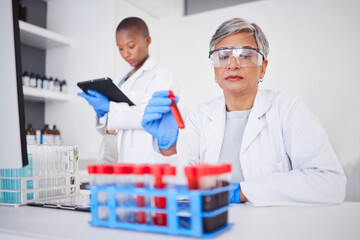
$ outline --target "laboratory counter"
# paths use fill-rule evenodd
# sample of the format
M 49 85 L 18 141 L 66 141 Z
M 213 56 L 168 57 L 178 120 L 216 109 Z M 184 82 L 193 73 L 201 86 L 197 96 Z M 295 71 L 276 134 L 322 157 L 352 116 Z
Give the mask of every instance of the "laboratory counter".
M 279 239 L 294 240 L 325 239 L 360 240 L 360 202 L 346 202 L 339 205 L 319 205 L 284 207 L 253 207 L 247 204 L 232 205 L 229 214 L 229 222 L 236 224 L 230 229 L 214 239 L 242 239 L 247 240 L 256 239 L 279 240 Z M 149 240 L 154 239 L 158 240 L 165 239 L 192 239 L 178 236 L 148 233 L 125 230 L 103 228 L 89 226 L 90 217 L 90 213 L 73 211 L 42 208 L 26 206 L 18 207 L 14 207 L 0 206 L 0 239 L 84 239 L 88 240 L 95 239 L 118 239 L 135 240 L 144 239 Z

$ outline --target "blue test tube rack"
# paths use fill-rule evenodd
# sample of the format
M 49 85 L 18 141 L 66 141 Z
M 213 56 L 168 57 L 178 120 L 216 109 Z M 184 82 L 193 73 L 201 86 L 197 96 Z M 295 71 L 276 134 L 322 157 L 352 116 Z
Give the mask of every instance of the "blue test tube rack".
M 227 222 L 227 216 L 229 207 L 228 203 L 212 211 L 203 211 L 203 197 L 210 196 L 215 196 L 229 191 L 233 186 L 228 186 L 207 190 L 188 190 L 186 185 L 178 185 L 174 188 L 166 189 L 142 188 L 129 187 L 125 188 L 119 188 L 114 185 L 105 186 L 93 185 L 88 185 L 87 188 L 91 190 L 91 214 L 92 218 L 89 223 L 94 226 L 132 230 L 185 236 L 190 237 L 207 238 L 211 238 L 216 236 L 231 228 L 234 225 Z M 135 221 L 129 222 L 118 221 L 117 214 L 117 209 L 134 212 L 139 211 L 149 213 L 165 213 L 167 216 L 167 226 L 159 226 L 148 222 L 145 224 L 140 224 Z M 164 209 L 149 206 L 143 207 L 136 207 L 134 203 L 132 206 L 121 206 L 117 204 L 116 197 L 117 194 L 132 196 L 164 197 L 166 198 L 166 208 Z M 215 226 L 214 230 L 210 232 L 206 232 L 204 228 L 204 223 L 206 218 L 208 223 L 214 219 L 213 224 L 217 225 L 216 217 L 221 216 L 225 221 L 219 226 Z M 99 219 L 99 208 L 106 208 L 108 213 L 107 219 Z M 98 198 L 98 193 L 103 194 L 107 194 L 107 203 L 99 203 Z M 179 204 L 179 199 L 188 199 L 188 208 L 182 208 Z M 181 215 L 186 214 L 187 222 L 187 228 L 180 222 L 185 218 Z

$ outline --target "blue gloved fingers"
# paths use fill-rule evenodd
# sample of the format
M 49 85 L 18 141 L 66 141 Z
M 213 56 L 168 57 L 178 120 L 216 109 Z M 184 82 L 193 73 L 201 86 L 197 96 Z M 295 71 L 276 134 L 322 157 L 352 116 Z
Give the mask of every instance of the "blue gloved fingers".
M 241 186 L 240 188 L 240 183 L 233 183 L 232 186 L 233 187 L 229 192 L 229 202 L 232 203 L 241 203 L 240 198 L 240 192 Z
M 153 98 L 168 98 L 169 92 L 170 91 L 157 91 L 156 93 L 155 91 L 152 97 Z M 175 101 L 177 102 L 179 101 L 179 97 L 177 96 L 175 96 Z
M 169 91 L 156 91 L 158 92 L 154 92 L 152 96 L 152 98 L 167 98 L 169 94 Z
M 151 98 L 148 103 L 148 106 L 170 106 L 171 102 L 172 102 L 170 98 Z
M 144 112 L 144 116 L 146 114 L 154 113 L 158 113 L 162 114 L 170 112 L 171 110 L 169 106 L 147 106 Z
M 82 93 L 77 93 L 78 96 L 82 97 L 87 100 L 88 100 L 89 95 L 88 95 L 84 92 L 80 92 Z
M 106 98 L 104 95 L 96 91 L 92 90 L 88 89 L 90 90 L 87 90 L 87 93 L 92 96 L 95 97 L 105 97 Z
M 178 103 L 179 99 L 179 97 L 177 96 L 175 96 L 175 102 Z
M 151 127 L 151 123 L 154 121 L 159 120 L 163 117 L 163 114 L 157 113 L 150 113 L 148 114 L 144 114 L 141 124 L 143 128 L 147 130 L 148 129 Z
M 83 93 L 78 93 L 77 95 L 84 98 L 92 107 L 94 105 L 94 101 L 96 101 L 96 98 L 91 96 L 92 95 L 85 94 L 87 93 L 81 92 Z

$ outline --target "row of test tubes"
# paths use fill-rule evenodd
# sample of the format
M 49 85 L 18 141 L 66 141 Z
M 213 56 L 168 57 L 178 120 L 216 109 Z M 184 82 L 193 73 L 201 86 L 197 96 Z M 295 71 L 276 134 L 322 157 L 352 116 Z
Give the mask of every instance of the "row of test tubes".
M 167 164 L 156 164 L 152 165 L 146 164 L 118 164 L 114 165 L 92 165 L 88 166 L 88 171 L 90 175 L 90 184 L 100 186 L 115 186 L 119 188 L 139 188 L 137 189 L 148 188 L 161 189 L 166 188 L 170 189 L 175 187 L 175 182 L 176 168 Z M 125 207 L 133 206 L 141 208 L 142 207 L 152 207 L 160 209 L 166 209 L 166 197 L 152 196 L 154 197 L 131 194 L 117 193 L 115 197 L 117 206 L 120 206 L 116 210 L 117 220 L 120 222 L 143 224 L 151 224 L 161 226 L 167 226 L 167 217 L 165 213 L 156 212 L 152 213 L 146 211 L 134 210 Z M 99 220 L 107 220 L 109 215 L 109 209 L 106 205 L 108 204 L 108 196 L 106 191 L 99 191 L 97 196 L 98 208 L 98 216 Z
M 98 213 L 98 219 L 106 221 L 109 215 L 107 186 L 115 186 L 122 189 L 131 188 L 175 189 L 176 183 L 176 169 L 174 166 L 157 164 L 150 165 L 146 164 L 116 164 L 114 165 L 92 165 L 88 166 L 88 171 L 90 175 L 90 184 L 104 187 L 104 191 L 99 190 L 97 193 Z M 133 210 L 127 207 L 135 206 L 139 208 L 144 207 L 152 207 L 158 209 L 166 209 L 166 198 L 158 196 L 143 196 L 135 194 L 116 193 L 115 197 L 117 206 L 116 211 L 117 220 L 120 222 L 143 224 L 151 224 L 159 226 L 167 226 L 167 214 L 162 212 L 153 212 L 137 210 Z M 188 182 L 187 186 L 189 190 L 206 190 L 225 186 L 229 185 L 231 173 L 231 164 L 212 165 L 204 164 L 199 165 L 185 167 L 185 174 Z M 204 211 L 210 211 L 219 208 L 228 204 L 228 192 L 203 197 L 203 207 Z M 189 200 L 183 199 L 182 204 L 178 200 L 178 209 L 185 211 L 189 211 Z M 189 229 L 190 221 L 189 216 L 180 217 L 181 224 Z
M 34 181 L 37 181 L 37 185 L 40 189 L 45 188 L 57 187 L 66 185 L 66 174 L 74 174 L 78 172 L 78 150 L 77 146 L 69 146 L 27 145 L 28 155 L 28 165 L 22 168 L 4 169 L 0 169 L 0 203 L 21 203 L 21 190 L 30 190 L 34 189 L 35 185 Z M 56 196 L 65 194 L 65 189 L 52 189 L 38 193 L 40 198 Z M 30 192 L 27 197 L 27 201 L 33 199 Z M 75 182 L 75 177 L 71 177 L 69 180 Z M 42 177 L 37 179 L 36 177 Z
M 60 146 L 38 145 L 28 145 L 28 153 L 32 155 L 33 163 L 33 176 L 49 176 L 67 174 L 76 174 L 79 168 L 78 165 L 79 164 L 78 157 L 78 146 L 68 146 L 64 145 Z

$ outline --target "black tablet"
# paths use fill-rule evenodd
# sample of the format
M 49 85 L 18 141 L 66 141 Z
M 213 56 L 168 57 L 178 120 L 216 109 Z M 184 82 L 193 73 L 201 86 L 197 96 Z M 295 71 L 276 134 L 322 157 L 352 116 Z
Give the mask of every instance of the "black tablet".
M 106 77 L 104 78 L 97 79 L 86 81 L 78 82 L 77 85 L 80 89 L 81 88 L 86 94 L 88 89 L 93 90 L 98 92 L 102 94 L 107 97 L 110 101 L 119 102 L 125 102 L 129 104 L 131 106 L 135 105 L 118 87 L 114 84 L 111 78 Z

